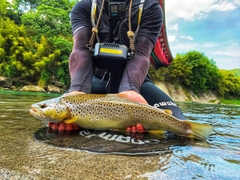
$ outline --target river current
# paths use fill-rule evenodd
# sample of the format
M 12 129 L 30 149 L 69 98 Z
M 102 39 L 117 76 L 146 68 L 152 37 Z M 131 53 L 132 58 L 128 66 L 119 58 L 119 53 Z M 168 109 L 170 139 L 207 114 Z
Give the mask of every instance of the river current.
M 32 117 L 28 112 L 30 105 L 37 102 L 54 97 L 36 93 L 16 93 L 0 91 L 0 179 L 148 179 L 152 180 L 167 179 L 181 180 L 194 179 L 212 179 L 233 180 L 240 179 L 240 106 L 226 105 L 191 103 L 183 103 L 177 102 L 178 105 L 188 119 L 203 123 L 207 123 L 213 125 L 214 129 L 206 141 L 193 141 L 184 145 L 180 145 L 176 144 L 170 147 L 170 151 L 159 152 L 155 154 L 131 156 L 118 154 L 100 154 L 78 150 L 68 147 L 57 147 L 44 142 L 38 141 L 34 138 L 34 133 L 45 127 L 44 123 Z

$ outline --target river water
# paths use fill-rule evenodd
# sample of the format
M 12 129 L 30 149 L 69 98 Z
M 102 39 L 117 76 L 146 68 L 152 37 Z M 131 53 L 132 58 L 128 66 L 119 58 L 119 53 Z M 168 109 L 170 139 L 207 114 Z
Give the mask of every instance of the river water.
M 214 126 L 214 130 L 206 141 L 192 141 L 184 145 L 175 144 L 170 146 L 169 151 L 158 152 L 157 154 L 140 155 L 134 156 L 111 154 L 100 154 L 76 150 L 72 148 L 54 146 L 44 142 L 38 141 L 34 138 L 34 134 L 40 129 L 44 128 L 45 124 L 40 121 L 33 118 L 28 112 L 30 105 L 32 104 L 52 97 L 36 93 L 31 94 L 4 92 L 0 90 L 0 179 L 102 179 L 148 179 L 152 180 L 167 179 L 181 180 L 194 179 L 230 179 L 235 180 L 240 178 L 240 106 L 220 105 L 192 103 L 177 103 L 180 107 L 187 118 L 193 120 L 204 123 L 208 123 Z

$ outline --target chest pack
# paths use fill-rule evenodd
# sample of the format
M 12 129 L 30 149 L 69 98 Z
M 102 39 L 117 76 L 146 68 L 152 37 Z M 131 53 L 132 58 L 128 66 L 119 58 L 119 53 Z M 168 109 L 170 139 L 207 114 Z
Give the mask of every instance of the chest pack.
M 164 49 L 161 44 L 161 42 L 163 38 L 163 36 L 161 35 L 164 29 L 163 30 L 163 25 L 162 28 L 159 33 L 159 35 L 157 39 L 154 47 L 150 55 L 149 59 L 154 68 L 157 69 L 161 67 L 165 67 L 169 66 L 172 60 L 171 58 L 168 59 L 164 53 L 163 49 Z M 92 2 L 91 13 L 91 22 L 93 27 L 97 26 L 96 25 L 97 9 L 97 0 L 93 0 Z M 141 19 L 143 11 L 143 7 L 145 2 L 145 0 L 140 0 L 139 6 L 138 9 L 138 14 L 137 27 L 134 34 L 136 35 L 139 29 L 141 23 Z M 98 42 L 95 47 L 99 49 L 99 47 L 104 46 L 104 43 L 98 43 L 101 41 L 96 33 L 96 37 L 95 37 Z M 126 52 L 126 48 L 125 46 L 123 51 Z M 118 52 L 116 51 L 112 51 L 112 50 L 108 52 Z M 130 50 L 131 48 L 131 41 L 130 43 Z M 97 51 L 100 52 L 100 51 L 101 50 Z M 105 54 L 106 56 L 106 51 Z M 121 59 L 123 58 L 122 56 Z M 98 21 L 97 23 L 99 23 Z

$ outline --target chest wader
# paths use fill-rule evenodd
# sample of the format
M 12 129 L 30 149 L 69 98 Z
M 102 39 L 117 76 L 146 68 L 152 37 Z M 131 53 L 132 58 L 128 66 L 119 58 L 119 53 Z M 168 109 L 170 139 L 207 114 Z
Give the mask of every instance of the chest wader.
M 100 20 L 103 10 L 105 0 L 102 0 L 102 3 L 97 21 L 95 22 L 96 18 L 97 0 L 92 0 L 91 18 L 91 22 L 93 26 L 92 31 L 92 35 L 88 45 L 87 46 L 89 50 L 93 55 L 94 61 L 94 65 L 97 67 L 96 74 L 99 78 L 99 75 L 102 79 L 107 81 L 106 87 L 107 89 L 107 93 L 118 93 L 119 87 L 122 77 L 125 68 L 128 60 L 137 52 L 135 52 L 134 41 L 135 35 L 131 28 L 131 13 L 133 0 L 130 0 L 128 11 L 128 26 L 129 30 L 127 31 L 127 35 L 129 39 L 129 43 L 130 45 L 129 50 L 125 45 L 113 43 L 100 43 L 100 40 L 98 36 L 98 28 Z M 142 13 L 143 7 L 145 0 L 140 0 L 138 12 L 138 26 L 135 32 L 136 33 L 139 27 Z M 94 45 L 95 40 L 99 42 Z M 120 10 L 120 7 L 116 8 Z

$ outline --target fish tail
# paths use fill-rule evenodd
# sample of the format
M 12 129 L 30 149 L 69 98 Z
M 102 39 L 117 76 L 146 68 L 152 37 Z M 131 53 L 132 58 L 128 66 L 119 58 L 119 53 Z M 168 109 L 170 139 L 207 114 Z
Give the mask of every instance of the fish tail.
M 189 121 L 185 121 L 189 126 L 189 130 L 187 130 L 186 135 L 186 137 L 196 139 L 206 139 L 212 131 L 213 130 L 213 126 L 206 124 L 202 124 L 195 122 Z

